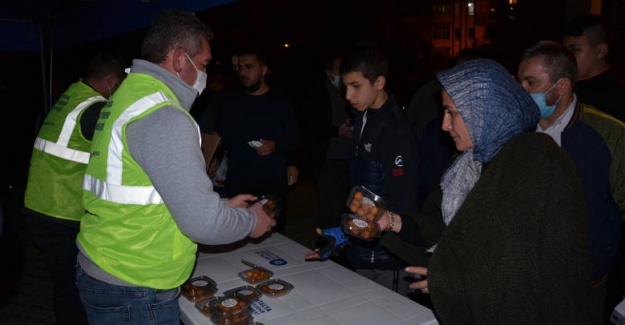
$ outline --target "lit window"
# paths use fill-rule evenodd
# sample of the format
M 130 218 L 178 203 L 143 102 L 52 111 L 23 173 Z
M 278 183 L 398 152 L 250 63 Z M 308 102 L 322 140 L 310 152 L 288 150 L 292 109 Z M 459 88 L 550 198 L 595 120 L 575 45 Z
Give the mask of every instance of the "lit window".
M 473 2 L 469 2 L 468 5 L 468 13 L 470 16 L 475 15 L 475 6 Z

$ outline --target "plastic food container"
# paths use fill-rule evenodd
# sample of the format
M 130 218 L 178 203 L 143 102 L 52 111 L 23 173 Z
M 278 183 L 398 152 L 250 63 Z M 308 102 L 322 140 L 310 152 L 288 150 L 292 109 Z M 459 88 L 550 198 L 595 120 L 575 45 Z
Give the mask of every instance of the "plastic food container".
M 370 221 L 352 214 L 342 214 L 342 223 L 344 232 L 351 236 L 359 238 L 366 240 L 370 240 L 380 237 L 381 232 L 377 224 L 376 219 Z
M 273 276 L 273 272 L 267 269 L 260 267 L 255 267 L 257 268 L 252 268 L 238 273 L 239 277 L 245 281 L 251 284 L 255 284 L 269 280 Z
M 385 203 L 383 199 L 363 186 L 353 187 L 347 200 L 346 205 L 353 214 L 368 221 L 373 221 L 383 214 L 385 209 Z
M 258 300 L 262 295 L 262 293 L 254 287 L 249 285 L 237 287 L 224 292 L 224 295 L 230 295 L 238 297 L 242 299 L 249 304 L 251 304 Z
M 210 305 L 211 301 L 212 301 L 218 298 L 214 297 L 211 298 L 199 301 L 194 305 L 196 309 L 198 309 L 202 314 L 208 318 L 212 318 L 212 313 Z
M 242 299 L 232 294 L 228 294 L 209 301 L 211 320 L 214 324 L 221 325 L 247 325 L 253 321 L 250 304 L 249 304 Z
M 188 280 L 182 285 L 181 290 L 182 295 L 192 302 L 196 302 L 214 297 L 214 296 L 217 291 L 217 287 L 216 282 L 207 276 L 199 276 Z
M 266 296 L 269 297 L 274 297 L 274 298 L 282 296 L 288 294 L 294 287 L 293 285 L 283 280 L 279 279 L 274 279 L 267 281 L 257 285 L 256 288 Z

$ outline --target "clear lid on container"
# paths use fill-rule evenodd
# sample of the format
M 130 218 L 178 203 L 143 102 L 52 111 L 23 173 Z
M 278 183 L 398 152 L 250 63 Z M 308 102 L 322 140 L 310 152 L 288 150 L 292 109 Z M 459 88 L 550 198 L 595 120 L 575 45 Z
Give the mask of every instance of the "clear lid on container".
M 293 285 L 283 280 L 279 279 L 273 279 L 259 284 L 255 287 L 266 296 L 269 297 L 279 297 L 287 294 L 294 289 Z
M 231 295 L 236 296 L 244 300 L 249 304 L 251 304 L 259 299 L 263 295 L 260 291 L 254 287 L 249 285 L 244 285 L 225 291 L 223 295 Z
M 208 318 L 211 318 L 212 314 L 211 307 L 210 305 L 211 301 L 217 299 L 216 297 L 214 297 L 207 299 L 198 301 L 194 304 L 195 308 L 199 310 L 202 314 Z
M 363 186 L 356 186 L 351 189 L 346 205 L 353 214 L 370 221 L 377 219 L 384 211 L 386 206 L 384 200 L 379 196 Z
M 223 296 L 217 297 L 209 302 L 211 316 L 211 320 L 214 324 L 223 325 L 229 324 L 246 325 L 250 323 L 253 319 L 251 311 L 251 305 L 244 300 L 232 294 L 224 294 Z
M 342 215 L 342 224 L 344 232 L 351 236 L 359 238 L 366 240 L 372 240 L 381 236 L 381 232 L 377 224 L 376 219 L 372 220 L 368 220 L 363 217 L 359 217 L 355 215 L 346 213 Z
M 192 302 L 196 302 L 208 299 L 213 297 L 217 291 L 217 285 L 214 280 L 207 276 L 206 275 L 191 278 L 184 283 L 181 287 L 181 292 L 183 296 Z
M 267 269 L 260 267 L 255 267 L 238 273 L 239 277 L 245 281 L 251 284 L 255 284 L 269 280 L 273 276 L 273 272 Z

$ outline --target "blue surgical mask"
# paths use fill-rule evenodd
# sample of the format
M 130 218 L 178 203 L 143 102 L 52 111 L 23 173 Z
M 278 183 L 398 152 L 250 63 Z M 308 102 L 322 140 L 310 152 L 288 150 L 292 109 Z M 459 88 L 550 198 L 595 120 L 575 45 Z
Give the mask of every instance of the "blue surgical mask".
M 560 98 L 552 105 L 547 105 L 546 100 L 547 94 L 558 84 L 560 80 L 558 80 L 555 84 L 550 87 L 545 93 L 532 93 L 530 94 L 532 98 L 538 106 L 541 114 L 540 118 L 545 119 L 549 118 L 554 112 L 557 104 Z

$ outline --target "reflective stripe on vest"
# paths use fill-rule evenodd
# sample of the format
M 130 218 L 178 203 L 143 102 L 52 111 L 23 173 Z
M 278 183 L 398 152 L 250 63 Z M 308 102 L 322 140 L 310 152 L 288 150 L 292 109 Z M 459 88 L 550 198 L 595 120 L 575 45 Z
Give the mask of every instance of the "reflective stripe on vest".
M 154 204 L 163 204 L 163 201 L 159 194 L 153 186 L 128 186 L 122 185 L 122 162 L 121 158 L 124 145 L 121 134 L 122 128 L 128 121 L 157 105 L 167 102 L 175 103 L 163 92 L 158 92 L 142 98 L 130 105 L 114 123 L 112 130 L 113 131 L 108 148 L 107 175 L 107 182 L 103 181 L 86 173 L 83 183 L 83 189 L 92 192 L 103 200 L 123 204 L 147 205 Z
M 70 112 L 64 122 L 62 130 L 56 142 L 53 142 L 37 137 L 34 144 L 34 148 L 42 151 L 48 154 L 67 160 L 79 163 L 86 164 L 88 163 L 90 153 L 70 148 L 67 147 L 72 133 L 76 125 L 78 115 L 88 106 L 97 101 L 107 100 L 101 96 L 94 96 L 82 102 Z

